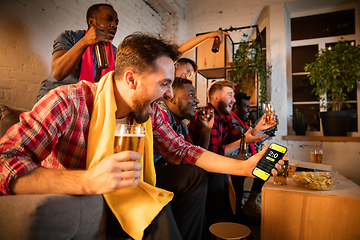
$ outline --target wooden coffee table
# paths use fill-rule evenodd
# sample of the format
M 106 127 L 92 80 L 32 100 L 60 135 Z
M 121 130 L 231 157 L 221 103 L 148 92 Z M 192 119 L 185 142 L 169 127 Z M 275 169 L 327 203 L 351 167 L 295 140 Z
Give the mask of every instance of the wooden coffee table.
M 300 240 L 343 239 L 347 239 L 351 240 L 360 239 L 360 187 L 348 179 L 339 174 L 336 180 L 340 182 L 335 188 L 327 191 L 321 191 L 309 190 L 300 187 L 290 178 L 287 179 L 288 184 L 280 186 L 273 184 L 273 176 L 266 182 L 262 189 L 262 206 L 261 229 L 261 240 L 267 240 L 282 239 Z

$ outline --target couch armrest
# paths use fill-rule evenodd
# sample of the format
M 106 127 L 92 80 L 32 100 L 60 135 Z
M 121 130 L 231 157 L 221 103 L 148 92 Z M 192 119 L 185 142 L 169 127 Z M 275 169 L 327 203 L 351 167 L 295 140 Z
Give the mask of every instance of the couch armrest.
M 106 223 L 106 206 L 102 195 L 75 196 L 55 194 L 35 194 L 31 195 L 18 195 L 0 196 L 0 226 L 2 239 L 81 239 L 105 239 Z

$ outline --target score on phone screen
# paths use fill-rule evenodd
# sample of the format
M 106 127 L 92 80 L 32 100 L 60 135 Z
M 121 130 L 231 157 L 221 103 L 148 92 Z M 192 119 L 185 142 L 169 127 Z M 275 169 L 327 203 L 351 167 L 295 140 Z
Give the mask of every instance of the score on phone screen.
M 257 165 L 253 171 L 253 175 L 262 179 L 265 181 L 267 181 L 271 174 L 271 169 L 275 167 L 275 165 L 278 161 L 282 159 L 287 150 L 287 148 L 277 144 L 276 143 L 272 143 Z

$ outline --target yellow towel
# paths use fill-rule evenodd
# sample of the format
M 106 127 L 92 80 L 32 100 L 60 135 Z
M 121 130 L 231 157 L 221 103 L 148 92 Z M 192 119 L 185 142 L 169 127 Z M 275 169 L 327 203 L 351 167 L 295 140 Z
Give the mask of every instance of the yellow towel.
M 234 189 L 230 175 L 229 176 L 228 180 L 229 182 L 229 196 L 231 209 L 233 214 L 236 214 L 236 198 L 235 189 Z
M 153 158 L 153 140 L 151 119 L 149 117 L 148 121 L 142 124 L 145 128 L 145 147 L 143 157 L 141 161 L 143 168 L 140 183 L 136 186 L 127 188 L 123 188 L 108 194 L 104 194 L 105 200 L 123 228 L 131 237 L 137 240 L 142 239 L 144 231 L 165 205 L 169 203 L 174 193 L 155 187 L 156 179 Z M 97 87 L 94 103 L 94 107 L 90 123 L 87 152 L 87 168 L 91 168 L 105 157 L 114 154 L 115 114 L 117 110 L 113 88 L 113 72 L 110 72 L 102 77 Z

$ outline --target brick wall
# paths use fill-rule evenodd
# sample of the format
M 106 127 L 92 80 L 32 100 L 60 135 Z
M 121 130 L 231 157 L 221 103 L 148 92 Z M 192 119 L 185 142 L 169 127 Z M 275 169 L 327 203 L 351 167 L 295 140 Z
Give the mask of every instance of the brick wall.
M 27 109 L 31 109 L 36 101 L 36 97 L 40 86 L 40 82 L 50 73 L 50 65 L 53 41 L 63 30 L 75 30 L 87 28 L 86 19 L 86 13 L 87 9 L 90 5 L 103 1 L 71 0 L 54 1 L 40 0 L 8 0 L 6 1 L 0 1 L 0 102 L 6 102 L 13 106 Z M 148 32 L 157 35 L 162 35 L 164 27 L 160 15 L 151 8 L 142 0 L 109 0 L 108 2 L 113 5 L 118 14 L 119 22 L 117 34 L 113 42 L 117 46 L 124 37 L 136 31 Z M 172 35 L 168 32 L 166 35 Z

